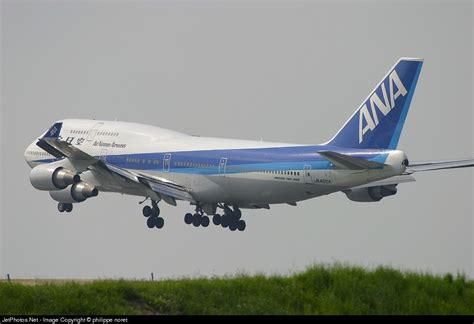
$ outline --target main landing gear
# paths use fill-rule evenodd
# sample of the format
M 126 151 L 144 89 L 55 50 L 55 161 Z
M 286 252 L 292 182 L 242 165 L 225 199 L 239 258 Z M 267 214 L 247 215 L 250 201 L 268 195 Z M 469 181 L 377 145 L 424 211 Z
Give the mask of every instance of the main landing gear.
M 152 200 L 152 206 L 147 206 L 143 207 L 143 215 L 148 218 L 147 221 L 147 225 L 150 229 L 155 227 L 159 229 L 163 228 L 164 224 L 164 219 L 161 217 L 159 217 L 160 213 L 160 210 L 156 201 Z
M 196 227 L 202 226 L 204 227 L 208 227 L 210 223 L 209 217 L 204 215 L 204 213 L 201 207 L 197 206 L 196 207 L 195 213 L 194 215 L 190 213 L 185 214 L 184 220 L 186 224 L 190 225 L 191 224 Z
M 233 211 L 229 206 L 225 205 L 223 207 L 224 213 L 223 215 L 215 214 L 213 217 L 213 223 L 217 226 L 221 225 L 224 229 L 228 227 L 231 231 L 239 230 L 240 231 L 244 231 L 246 227 L 246 222 L 241 219 L 241 213 L 240 209 L 235 205 Z
M 229 228 L 229 230 L 234 231 L 238 230 L 240 231 L 244 231 L 246 227 L 246 222 L 241 219 L 241 213 L 240 209 L 235 205 L 233 210 L 227 205 L 217 205 L 224 210 L 224 214 L 222 216 L 219 214 L 215 214 L 212 219 L 214 225 L 218 226 L 222 226 L 224 228 Z M 202 208 L 197 205 L 195 214 L 187 213 L 184 218 L 185 223 L 189 225 L 192 224 L 196 227 L 202 226 L 206 227 L 210 224 L 209 217 L 204 215 Z
M 58 203 L 58 211 L 62 213 L 63 212 L 71 212 L 73 208 L 73 204 L 71 203 Z

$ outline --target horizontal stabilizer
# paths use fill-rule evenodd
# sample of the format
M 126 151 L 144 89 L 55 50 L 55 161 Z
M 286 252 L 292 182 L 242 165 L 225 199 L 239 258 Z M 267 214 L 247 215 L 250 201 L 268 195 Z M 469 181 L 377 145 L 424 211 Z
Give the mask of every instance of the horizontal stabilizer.
M 331 151 L 319 151 L 318 153 L 326 158 L 338 167 L 345 169 L 356 170 L 377 169 L 384 168 L 385 164 L 367 160 L 351 156 L 344 154 Z
M 415 163 L 411 163 L 407 168 L 405 173 L 409 174 L 417 172 L 438 170 L 459 168 L 472 167 L 474 166 L 474 159 L 461 159 L 463 160 L 458 160 L 436 161 L 431 161 Z

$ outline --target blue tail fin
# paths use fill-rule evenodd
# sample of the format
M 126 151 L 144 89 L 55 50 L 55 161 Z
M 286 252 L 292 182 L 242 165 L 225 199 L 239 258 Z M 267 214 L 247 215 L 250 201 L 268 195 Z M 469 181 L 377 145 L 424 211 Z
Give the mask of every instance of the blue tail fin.
M 327 144 L 341 147 L 360 148 L 381 148 L 396 149 L 415 89 L 420 71 L 423 63 L 423 59 L 407 58 L 401 58 L 381 81 L 339 131 Z

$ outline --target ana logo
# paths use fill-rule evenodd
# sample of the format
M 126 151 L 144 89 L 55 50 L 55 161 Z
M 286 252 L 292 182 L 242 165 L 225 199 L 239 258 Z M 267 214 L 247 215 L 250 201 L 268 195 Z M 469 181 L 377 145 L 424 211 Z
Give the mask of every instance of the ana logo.
M 54 127 L 50 130 L 49 137 L 53 137 L 57 131 L 57 130 L 56 126 L 52 126 Z
M 390 74 L 388 79 L 389 87 L 388 97 L 384 81 L 382 82 L 381 87 L 383 98 L 383 102 L 375 91 L 359 111 L 359 144 L 363 141 L 364 134 L 368 131 L 373 131 L 379 123 L 379 121 L 376 109 L 378 109 L 385 117 L 393 108 L 394 110 L 396 99 L 400 96 L 405 96 L 407 92 L 395 69 Z M 367 106 L 367 102 L 370 107 L 370 112 Z M 396 86 L 396 91 L 394 94 L 394 89 Z

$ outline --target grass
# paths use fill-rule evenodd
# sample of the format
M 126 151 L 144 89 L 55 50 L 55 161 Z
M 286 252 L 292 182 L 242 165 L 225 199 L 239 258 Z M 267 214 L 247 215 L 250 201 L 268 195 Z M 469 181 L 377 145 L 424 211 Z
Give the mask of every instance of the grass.
M 405 272 L 383 267 L 370 271 L 357 267 L 336 265 L 332 266 L 314 266 L 301 273 L 289 276 L 240 275 L 227 278 L 207 278 L 152 281 L 103 280 L 86 283 L 69 282 L 58 284 L 47 283 L 34 285 L 4 282 L 0 283 L 0 314 L 8 315 L 23 314 L 90 314 L 113 315 L 153 314 L 470 314 L 474 314 L 474 282 L 466 280 L 463 275 L 454 276 L 450 274 L 443 276 Z

